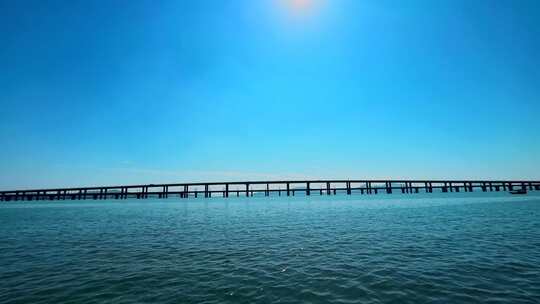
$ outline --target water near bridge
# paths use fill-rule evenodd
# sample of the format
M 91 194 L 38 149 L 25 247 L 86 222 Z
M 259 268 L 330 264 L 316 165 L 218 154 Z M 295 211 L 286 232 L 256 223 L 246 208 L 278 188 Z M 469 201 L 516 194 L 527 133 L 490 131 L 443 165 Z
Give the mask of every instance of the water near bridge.
M 0 204 L 0 303 L 342 303 L 540 303 L 540 195 L 512 196 L 505 193 L 461 193 L 455 194 L 348 196 L 190 199 L 101 201 L 5 202 Z

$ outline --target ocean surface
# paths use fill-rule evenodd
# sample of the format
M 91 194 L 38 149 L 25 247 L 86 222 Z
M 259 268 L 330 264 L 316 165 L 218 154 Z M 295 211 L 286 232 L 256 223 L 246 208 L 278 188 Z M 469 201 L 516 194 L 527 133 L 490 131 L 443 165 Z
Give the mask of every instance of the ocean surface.
M 540 303 L 540 195 L 516 196 L 500 193 L 461 193 L 457 194 L 435 194 L 351 196 L 337 196 L 233 198 L 101 201 L 0 202 L 0 303 Z

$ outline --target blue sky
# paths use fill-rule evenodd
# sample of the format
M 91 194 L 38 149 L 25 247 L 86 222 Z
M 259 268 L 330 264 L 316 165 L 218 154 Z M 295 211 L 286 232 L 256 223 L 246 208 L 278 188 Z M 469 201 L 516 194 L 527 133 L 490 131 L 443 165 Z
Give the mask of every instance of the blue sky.
M 0 0 L 0 142 L 0 188 L 192 181 L 297 178 L 540 178 L 540 1 L 481 0 L 415 1 L 347 0 L 119 1 L 62 1 Z

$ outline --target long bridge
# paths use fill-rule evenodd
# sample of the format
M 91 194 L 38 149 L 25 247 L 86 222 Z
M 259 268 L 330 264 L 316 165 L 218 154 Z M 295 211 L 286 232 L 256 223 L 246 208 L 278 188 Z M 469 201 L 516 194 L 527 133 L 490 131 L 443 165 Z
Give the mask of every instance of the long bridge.
M 202 197 L 209 198 L 215 196 L 227 197 L 234 196 L 247 196 L 260 195 L 269 196 L 274 195 L 293 196 L 297 194 L 309 196 L 313 194 L 326 195 L 344 194 L 348 195 L 357 194 L 401 193 L 405 194 L 420 193 L 446 192 L 503 191 L 540 191 L 540 181 L 514 180 L 361 180 L 282 180 L 280 181 L 211 182 L 131 185 L 65 188 L 35 189 L 0 191 L 0 201 L 37 200 L 76 200 L 125 199 L 129 198 L 146 199 L 150 197 L 157 198 L 164 198 L 175 197 L 179 198 Z

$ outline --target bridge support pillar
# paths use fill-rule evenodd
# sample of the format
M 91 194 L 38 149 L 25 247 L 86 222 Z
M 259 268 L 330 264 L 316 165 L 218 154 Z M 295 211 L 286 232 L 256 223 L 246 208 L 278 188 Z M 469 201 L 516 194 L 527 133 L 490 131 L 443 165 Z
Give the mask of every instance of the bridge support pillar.
M 447 193 L 448 191 L 448 184 L 445 182 L 442 188 L 442 192 L 444 193 Z
M 332 183 L 328 182 L 326 184 L 327 195 L 331 195 L 331 191 L 330 186 L 331 188 L 331 184 Z

